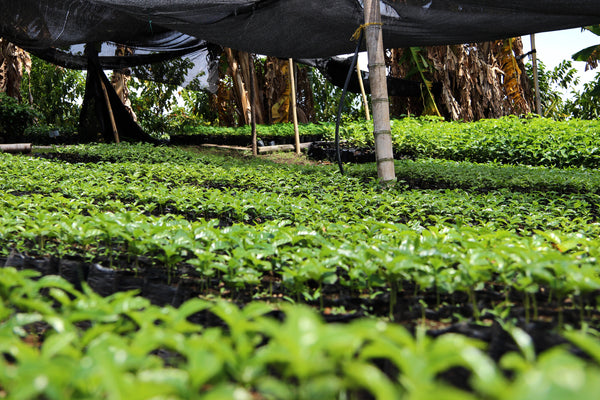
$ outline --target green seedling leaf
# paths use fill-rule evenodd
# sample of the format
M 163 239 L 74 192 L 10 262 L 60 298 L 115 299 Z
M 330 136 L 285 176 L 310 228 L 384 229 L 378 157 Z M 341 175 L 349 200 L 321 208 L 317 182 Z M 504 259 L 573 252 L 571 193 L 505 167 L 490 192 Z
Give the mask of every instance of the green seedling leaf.
M 586 352 L 590 356 L 595 360 L 600 363 L 600 343 L 598 340 L 598 338 L 582 332 L 572 331 L 563 332 L 563 336 L 577 346 Z
M 344 375 L 356 386 L 365 388 L 379 400 L 393 399 L 402 398 L 401 393 L 397 387 L 378 369 L 372 365 L 355 361 L 347 363 L 344 367 Z
M 45 338 L 41 350 L 41 355 L 47 359 L 51 359 L 59 354 L 67 354 L 71 357 L 76 358 L 80 357 L 80 353 L 72 346 L 77 339 L 77 336 L 75 332 L 61 332 L 49 336 Z
M 513 325 L 509 324 L 502 325 L 505 330 L 509 333 L 519 348 L 526 362 L 531 363 L 535 361 L 536 357 L 534 345 L 531 337 L 526 332 L 519 328 Z

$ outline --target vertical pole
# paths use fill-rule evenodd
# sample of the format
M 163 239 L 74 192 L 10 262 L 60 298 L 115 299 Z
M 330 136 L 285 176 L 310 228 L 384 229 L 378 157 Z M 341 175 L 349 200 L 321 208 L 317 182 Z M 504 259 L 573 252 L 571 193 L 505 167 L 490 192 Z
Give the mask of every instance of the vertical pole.
M 369 107 L 365 90 L 361 72 L 359 64 L 359 60 L 357 58 L 356 65 L 356 69 L 358 77 L 359 84 L 361 92 L 363 104 L 365 111 L 365 117 L 366 121 L 370 121 L 370 116 Z
M 365 30 L 369 64 L 369 71 L 372 100 L 376 159 L 379 181 L 384 184 L 394 182 L 395 176 L 389 110 L 389 102 L 387 89 L 386 72 L 381 24 L 380 4 L 379 0 L 364 0 Z
M 256 91 L 254 85 L 254 63 L 253 58 L 251 53 L 248 53 L 248 64 L 251 69 L 249 72 L 249 76 L 250 82 L 249 81 L 250 91 L 250 101 L 251 121 L 252 143 L 252 152 L 254 156 L 258 155 L 257 139 L 256 124 L 256 118 L 255 99 Z
M 114 138 L 116 143 L 120 143 L 120 140 L 117 127 L 109 97 L 101 72 L 99 70 L 98 74 L 100 83 L 104 96 L 110 120 Z
M 289 58 L 290 83 L 291 88 L 291 92 L 292 114 L 294 127 L 295 139 L 295 151 L 297 155 L 301 155 L 299 134 L 297 113 L 296 104 L 296 87 L 294 69 L 294 63 L 292 59 L 293 58 Z
M 535 41 L 535 34 L 531 34 L 530 37 L 531 42 L 532 60 L 534 79 L 535 101 L 536 112 L 538 115 L 542 115 L 541 104 L 539 84 L 539 80 L 537 64 L 536 46 Z

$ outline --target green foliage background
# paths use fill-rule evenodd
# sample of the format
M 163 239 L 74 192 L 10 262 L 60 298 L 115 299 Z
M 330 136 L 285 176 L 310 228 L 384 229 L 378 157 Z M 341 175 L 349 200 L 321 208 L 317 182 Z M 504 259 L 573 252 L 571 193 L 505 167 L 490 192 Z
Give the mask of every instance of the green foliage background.
M 27 129 L 39 120 L 41 114 L 32 108 L 30 106 L 18 103 L 16 99 L 10 97 L 4 93 L 0 93 L 0 137 L 5 141 L 9 142 L 18 141 L 24 134 Z
M 68 131 L 77 131 L 80 107 L 85 89 L 85 73 L 81 71 L 68 69 L 50 64 L 32 55 L 32 65 L 31 74 L 23 76 L 22 93 L 27 94 L 23 97 L 30 97 L 33 107 L 41 113 L 40 124 L 50 125 Z

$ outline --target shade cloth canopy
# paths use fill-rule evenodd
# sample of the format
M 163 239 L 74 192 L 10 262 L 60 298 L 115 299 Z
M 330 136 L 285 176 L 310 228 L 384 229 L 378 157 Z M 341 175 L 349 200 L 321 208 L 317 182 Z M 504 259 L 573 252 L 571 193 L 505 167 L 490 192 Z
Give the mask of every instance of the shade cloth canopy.
M 30 50 L 63 47 L 81 43 L 110 41 L 158 51 L 177 51 L 184 47 L 207 42 L 250 52 L 281 57 L 308 58 L 322 58 L 352 52 L 354 44 L 349 39 L 363 21 L 363 0 L 76 0 L 1 0 L 0 35 Z M 387 48 L 477 42 L 600 23 L 600 2 L 596 0 L 398 0 L 382 0 L 381 5 L 383 24 L 384 43 Z
M 53 63 L 72 68 L 88 68 L 88 80 L 80 126 L 81 135 L 93 141 L 99 132 L 108 142 L 114 132 L 109 123 L 109 114 L 114 114 L 120 132 L 126 132 L 135 140 L 151 140 L 130 119 L 102 71 L 178 59 L 177 67 L 170 67 L 169 72 L 186 69 L 185 75 L 174 84 L 193 83 L 195 88 L 215 89 L 217 55 L 221 46 L 282 58 L 311 59 L 325 58 L 352 52 L 356 44 L 350 39 L 364 20 L 363 0 L 17 0 L 0 0 L 0 36 Z M 545 31 L 600 24 L 600 0 L 381 0 L 380 4 L 384 45 L 389 48 L 481 42 Z M 116 44 L 133 48 L 134 56 L 113 57 Z M 108 89 L 108 100 L 104 101 L 101 88 Z M 83 44 L 90 44 L 85 52 Z M 158 69 L 148 68 L 147 73 Z

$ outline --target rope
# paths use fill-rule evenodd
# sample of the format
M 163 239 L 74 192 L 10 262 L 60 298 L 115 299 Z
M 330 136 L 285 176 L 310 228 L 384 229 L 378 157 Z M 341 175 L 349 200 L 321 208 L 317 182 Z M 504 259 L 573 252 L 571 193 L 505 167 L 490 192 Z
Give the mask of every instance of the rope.
M 368 26 L 375 25 L 383 26 L 383 22 L 371 22 L 369 23 L 361 24 L 356 30 L 350 39 L 351 41 L 355 41 L 359 39 L 360 35 L 363 33 L 364 29 L 368 27 Z
M 340 126 L 341 116 L 344 106 L 344 102 L 349 82 L 354 71 L 358 57 L 359 51 L 362 44 L 363 34 L 364 33 L 362 28 L 357 29 L 358 35 L 358 41 L 357 45 L 345 82 L 342 94 L 338 108 L 337 120 L 336 121 L 335 137 L 336 155 L 339 168 L 342 175 L 344 175 L 344 171 L 343 166 L 341 159 L 339 139 L 339 130 Z

